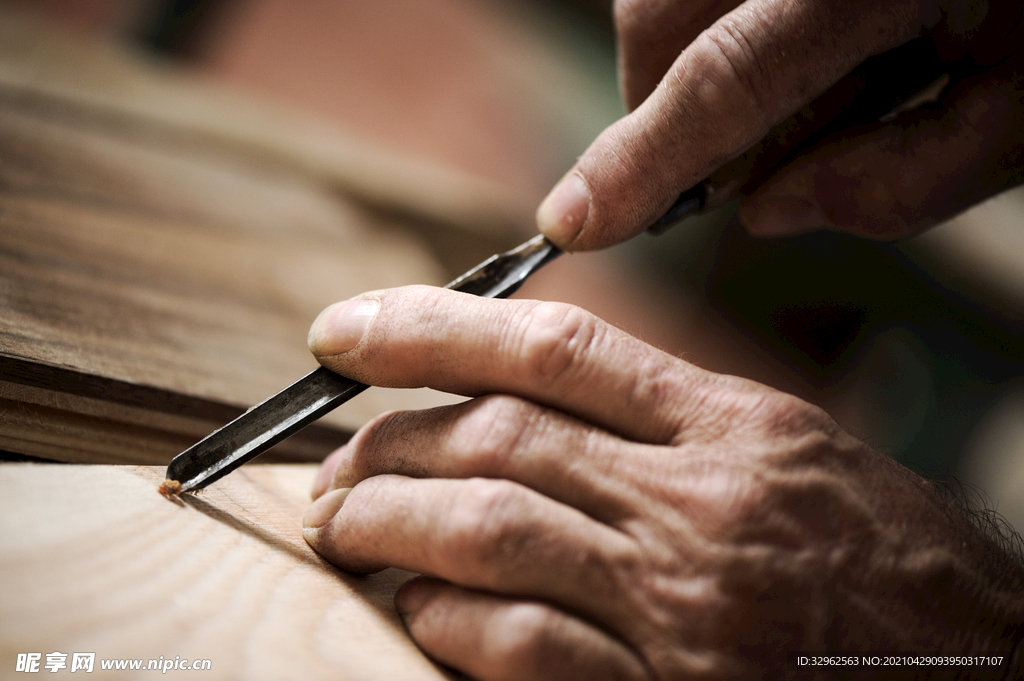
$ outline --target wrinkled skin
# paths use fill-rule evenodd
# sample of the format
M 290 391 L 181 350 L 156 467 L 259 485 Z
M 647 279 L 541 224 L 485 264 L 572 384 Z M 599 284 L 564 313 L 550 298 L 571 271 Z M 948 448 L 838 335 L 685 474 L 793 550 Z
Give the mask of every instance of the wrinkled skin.
M 310 333 L 310 346 L 324 365 L 367 383 L 396 387 L 429 386 L 474 398 L 461 404 L 426 411 L 385 414 L 367 425 L 321 467 L 304 536 L 316 551 L 343 569 L 368 573 L 391 565 L 425 574 L 400 589 L 395 603 L 416 643 L 437 660 L 481 680 L 814 678 L 786 656 L 797 651 L 1011 651 L 1024 633 L 1024 580 L 1020 566 L 974 529 L 924 481 L 840 430 L 824 412 L 796 398 L 743 379 L 712 374 L 651 347 L 577 308 L 555 303 L 486 300 L 425 286 L 373 292 L 325 310 Z M 999 678 L 999 673 L 971 668 L 963 678 Z M 952 678 L 964 668 L 948 668 L 929 678 Z
M 938 105 L 917 109 L 888 122 L 871 124 L 827 138 L 781 168 L 743 202 L 741 217 L 753 235 L 784 235 L 825 228 L 886 240 L 916 233 L 1024 180 L 1024 53 L 1023 4 L 1018 0 L 711 0 L 615 0 L 615 15 L 619 40 L 621 89 L 631 113 L 602 133 L 538 210 L 539 229 L 568 251 L 594 249 L 620 242 L 645 229 L 670 206 L 678 195 L 762 139 L 769 130 L 801 111 L 804 119 L 830 109 L 829 91 L 867 58 L 887 52 L 919 36 L 930 36 L 942 61 L 958 73 L 968 73 L 948 88 Z

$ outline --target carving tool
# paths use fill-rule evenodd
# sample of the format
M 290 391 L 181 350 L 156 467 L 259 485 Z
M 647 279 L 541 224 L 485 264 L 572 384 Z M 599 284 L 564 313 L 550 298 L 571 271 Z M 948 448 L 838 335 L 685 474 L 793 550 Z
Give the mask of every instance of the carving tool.
M 180 483 L 182 492 L 198 490 L 217 480 L 365 390 L 368 386 L 320 367 L 277 394 L 269 398 L 175 457 L 168 466 L 166 479 Z M 513 250 L 492 257 L 448 284 L 445 288 L 489 298 L 505 298 L 517 290 L 528 276 L 563 252 L 542 236 L 536 236 Z

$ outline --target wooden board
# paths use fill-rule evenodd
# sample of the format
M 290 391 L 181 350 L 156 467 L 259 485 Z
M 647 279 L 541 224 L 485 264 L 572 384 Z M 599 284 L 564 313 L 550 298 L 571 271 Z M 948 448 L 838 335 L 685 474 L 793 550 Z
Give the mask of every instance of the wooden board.
M 126 50 L 123 46 L 87 40 L 80 35 L 45 26 L 5 6 L 0 6 L 0 81 L 11 90 L 59 99 L 71 108 L 89 110 L 89 117 L 110 127 L 124 127 L 125 122 L 141 119 L 201 144 L 230 149 L 262 164 L 284 165 L 316 178 L 323 186 L 387 213 L 429 221 L 431 235 L 439 231 L 515 240 L 521 229 L 532 226 L 536 198 L 517 195 L 504 186 L 438 163 L 388 151 L 304 113 L 241 95 L 219 82 L 205 82 L 193 73 Z M 579 97 L 567 99 L 576 105 Z
M 475 242 L 469 234 L 435 229 L 436 242 L 424 236 L 424 220 L 436 226 L 436 200 L 417 218 L 412 213 L 408 176 L 396 173 L 397 204 L 382 210 L 385 175 L 376 171 L 376 195 L 357 181 L 351 194 L 341 191 L 343 164 L 312 163 L 300 137 L 276 139 L 239 108 L 242 133 L 231 134 L 232 108 L 210 104 L 209 93 L 161 73 L 107 58 L 90 74 L 59 39 L 40 37 L 36 71 L 30 68 L 33 53 L 0 13 L 0 450 L 68 461 L 108 463 L 164 463 L 191 443 L 317 367 L 304 345 L 308 327 L 322 307 L 365 290 L 415 283 L 443 284 L 450 276 L 435 253 L 451 241 Z M 450 400 L 430 391 L 368 391 L 301 436 L 281 444 L 268 454 L 286 460 L 317 460 L 346 439 L 355 428 L 382 410 L 430 406 Z M 90 65 L 93 53 L 82 48 L 79 61 Z
M 243 409 L 205 400 L 74 371 L 0 356 L 0 376 L 10 380 L 0 380 L 0 450 L 59 461 L 79 462 L 136 463 L 140 461 L 164 462 L 214 430 L 242 413 Z M 318 460 L 348 438 L 348 431 L 316 424 L 297 434 L 267 454 L 263 460 Z
M 406 634 L 393 608 L 393 592 L 409 575 L 392 569 L 367 578 L 343 574 L 318 557 L 301 538 L 301 521 L 315 469 L 312 465 L 248 465 L 180 504 L 164 499 L 155 490 L 164 473 L 159 468 L 0 463 L 0 663 L 4 678 L 12 672 L 19 652 L 61 653 L 96 653 L 94 678 L 128 678 L 125 671 L 101 671 L 100 659 L 210 659 L 211 669 L 201 674 L 204 679 L 238 678 L 251 679 L 427 680 L 448 678 L 419 652 Z

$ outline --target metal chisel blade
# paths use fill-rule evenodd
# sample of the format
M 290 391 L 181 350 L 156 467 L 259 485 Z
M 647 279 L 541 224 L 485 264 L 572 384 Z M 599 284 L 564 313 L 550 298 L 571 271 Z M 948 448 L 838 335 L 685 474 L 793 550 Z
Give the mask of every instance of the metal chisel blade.
M 365 390 L 368 386 L 321 367 L 250 410 L 175 457 L 167 468 L 166 478 L 181 483 L 181 492 L 198 490 L 217 480 Z M 445 288 L 490 298 L 504 298 L 516 291 L 529 275 L 563 252 L 540 235 L 512 250 L 493 256 L 449 284 Z

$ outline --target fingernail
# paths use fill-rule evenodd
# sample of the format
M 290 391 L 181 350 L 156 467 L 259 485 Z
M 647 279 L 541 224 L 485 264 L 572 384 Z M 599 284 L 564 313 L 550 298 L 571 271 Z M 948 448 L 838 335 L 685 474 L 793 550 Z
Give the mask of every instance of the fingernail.
M 560 181 L 542 202 L 537 210 L 536 219 L 539 230 L 557 244 L 567 244 L 579 233 L 588 216 L 590 205 L 590 194 L 584 178 L 578 172 L 572 172 Z
M 403 585 L 395 595 L 395 606 L 398 614 L 404 618 L 414 615 L 421 610 L 431 595 L 431 589 L 430 585 L 419 580 L 413 580 Z
M 350 351 L 360 342 L 369 324 L 380 308 L 380 302 L 375 299 L 355 299 L 330 305 L 319 315 L 312 325 L 308 337 L 308 348 L 317 356 L 329 356 L 341 354 Z
M 755 205 L 742 207 L 740 216 L 750 233 L 759 236 L 781 236 L 798 234 L 827 226 L 825 217 L 814 203 L 800 197 L 784 196 L 773 196 L 759 199 Z
M 352 488 L 342 488 L 330 492 L 324 495 L 310 505 L 303 516 L 303 528 L 308 529 L 317 529 L 328 523 L 337 513 L 343 505 Z

